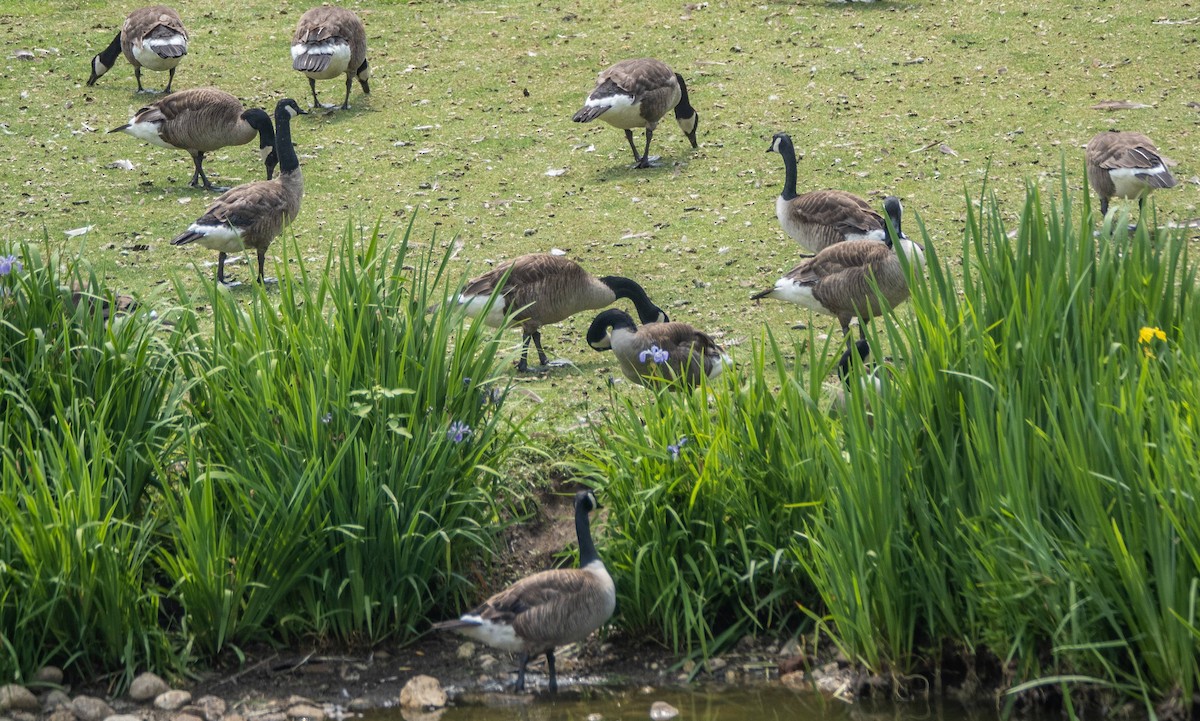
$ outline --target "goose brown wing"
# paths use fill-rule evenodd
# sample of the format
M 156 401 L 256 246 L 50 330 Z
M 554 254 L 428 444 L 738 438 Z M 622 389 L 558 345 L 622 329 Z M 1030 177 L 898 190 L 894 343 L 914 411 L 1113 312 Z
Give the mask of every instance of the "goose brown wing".
M 850 193 L 837 190 L 820 190 L 809 192 L 797 197 L 791 203 L 792 214 L 800 222 L 824 225 L 835 227 L 842 234 L 852 233 L 863 234 L 883 229 L 885 226 L 881 215 L 874 211 L 866 201 Z
M 1124 132 L 1098 135 L 1089 145 L 1086 152 L 1090 160 L 1099 167 L 1109 170 L 1127 168 L 1135 169 L 1140 168 L 1148 169 L 1158 166 L 1163 162 L 1151 140 L 1146 136 L 1139 133 Z
M 465 296 L 486 295 L 492 294 L 501 282 L 506 283 L 502 294 L 507 298 L 511 298 L 514 293 L 536 296 L 536 293 L 525 293 L 524 289 L 532 288 L 553 278 L 559 278 L 565 273 L 580 273 L 582 278 L 583 272 L 580 266 L 574 262 L 561 257 L 544 254 L 528 254 L 516 258 L 500 265 L 468 282 L 463 291 Z M 507 281 L 504 280 L 507 273 Z
M 258 181 L 234 187 L 213 201 L 203 216 L 195 222 L 199 225 L 211 225 L 226 224 L 234 227 L 249 228 L 259 220 L 268 219 L 274 222 L 278 220 L 277 214 L 281 213 L 286 204 L 286 194 L 282 184 L 274 181 Z
M 523 630 L 542 622 L 548 607 L 583 592 L 589 584 L 590 577 L 587 572 L 577 569 L 561 569 L 541 572 L 525 578 L 491 597 L 469 613 L 488 621 L 511 624 L 520 636 L 525 634 Z
M 833 245 L 823 250 L 814 257 L 801 264 L 788 273 L 787 277 L 798 282 L 810 284 L 818 282 L 824 278 L 856 268 L 864 268 L 892 254 L 892 249 L 883 243 L 875 241 L 849 241 Z
M 599 75 L 597 83 L 598 88 L 610 82 L 625 92 L 638 99 L 655 90 L 672 87 L 676 84 L 675 76 L 669 67 L 660 61 L 647 58 L 622 61 L 605 70 Z

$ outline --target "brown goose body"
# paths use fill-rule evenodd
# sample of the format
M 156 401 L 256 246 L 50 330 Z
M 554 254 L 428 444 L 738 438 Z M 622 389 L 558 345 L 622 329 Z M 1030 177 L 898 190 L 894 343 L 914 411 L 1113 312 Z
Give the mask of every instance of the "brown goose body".
M 776 215 L 782 229 L 808 252 L 816 253 L 834 244 L 850 240 L 884 241 L 889 233 L 884 218 L 863 199 L 849 192 L 834 189 L 820 190 L 797 194 L 797 162 L 793 143 L 787 133 L 776 133 L 767 152 L 778 152 L 783 158 L 785 166 L 785 184 L 776 201 Z
M 595 88 L 589 95 L 584 105 L 573 117 L 574 122 L 589 122 L 598 118 L 613 126 L 624 130 L 638 168 L 651 166 L 648 151 L 653 133 L 661 119 L 674 109 L 677 123 L 688 138 L 693 148 L 699 147 L 696 138 L 698 115 L 690 104 L 686 84 L 682 77 L 661 61 L 651 58 L 641 58 L 620 61 L 599 74 Z M 645 128 L 646 142 L 644 151 L 640 154 L 633 140 L 632 131 L 636 128 Z
M 655 323 L 637 327 L 626 312 L 616 309 L 610 309 L 598 315 L 589 328 L 587 340 L 595 350 L 602 351 L 611 349 L 616 357 L 623 373 L 632 382 L 649 387 L 678 381 L 687 387 L 698 386 L 702 378 L 715 378 L 732 365 L 731 359 L 712 337 L 688 324 L 679 322 Z
M 522 579 L 491 597 L 457 619 L 434 624 L 436 630 L 453 630 L 478 641 L 500 649 L 521 654 L 516 690 L 524 690 L 526 665 L 530 656 L 546 654 L 548 664 L 550 692 L 558 691 L 553 656 L 556 647 L 584 640 L 611 617 L 616 605 L 615 585 L 595 549 L 588 523 L 588 514 L 599 506 L 590 490 L 576 493 L 574 505 L 580 567 L 575 569 L 558 569 L 543 571 Z
M 909 289 L 897 252 L 904 252 L 910 263 L 921 265 L 924 261 L 923 248 L 903 235 L 900 229 L 900 206 L 898 198 L 888 197 L 885 204 L 898 236 L 894 244 L 890 239 L 881 242 L 865 240 L 845 241 L 828 247 L 794 268 L 777 281 L 774 287 L 753 295 L 752 299 L 773 298 L 787 301 L 837 318 L 849 344 L 849 324 L 855 317 L 864 323 L 901 303 L 909 297 Z
M 259 109 L 245 109 L 235 96 L 212 87 L 185 90 L 172 94 L 138 110 L 128 123 L 108 132 L 122 132 L 160 147 L 185 150 L 192 156 L 195 168 L 190 184 L 195 187 L 201 180 L 206 189 L 214 189 L 203 170 L 204 153 L 230 146 L 246 144 L 258 135 L 260 139 L 259 155 L 266 166 L 267 179 L 271 179 L 277 159 L 274 149 L 274 128 L 267 113 Z
M 617 276 L 594 277 L 573 260 L 548 254 L 526 254 L 502 264 L 468 282 L 459 295 L 458 302 L 465 306 L 468 315 L 476 316 L 487 310 L 485 322 L 494 327 L 500 327 L 510 318 L 521 323 L 526 349 L 517 367 L 526 370 L 529 341 L 535 344 L 542 366 L 548 362 L 540 341 L 540 326 L 559 322 L 579 312 L 604 308 L 622 297 L 631 299 L 644 322 L 659 322 L 667 320 L 666 313 L 652 303 L 641 286 L 629 279 Z M 500 292 L 489 308 L 488 303 L 496 292 Z
M 92 73 L 86 85 L 91 86 L 113 66 L 120 52 L 134 68 L 139 92 L 144 92 L 141 80 L 142 67 L 155 71 L 169 71 L 169 80 L 163 92 L 170 93 L 176 67 L 188 51 L 188 34 L 178 13 L 172 8 L 162 5 L 155 5 L 137 9 L 129 14 L 115 38 L 105 50 L 95 56 L 92 61 Z
M 307 10 L 300 19 L 292 39 L 293 68 L 308 77 L 315 107 L 322 107 L 316 95 L 315 81 L 331 79 L 344 75 L 346 88 L 342 109 L 349 109 L 348 100 L 353 81 L 357 77 L 364 94 L 369 94 L 370 67 L 367 58 L 367 41 L 365 27 L 359 17 L 352 11 L 335 6 L 323 6 Z
M 1089 182 L 1100 198 L 1101 214 L 1107 214 L 1110 198 L 1138 199 L 1140 211 L 1146 196 L 1155 189 L 1174 187 L 1177 183 L 1153 142 L 1142 133 L 1110 130 L 1096 135 L 1088 143 L 1085 150 L 1087 171 Z
M 271 243 L 298 215 L 303 194 L 303 178 L 291 139 L 290 120 L 295 115 L 303 113 L 293 99 L 283 99 L 276 106 L 276 148 L 282 173 L 271 181 L 258 181 L 236 186 L 216 198 L 203 215 L 184 232 L 171 241 L 173 246 L 195 243 L 220 252 L 217 275 L 218 282 L 224 282 L 223 268 L 227 254 L 249 248 L 256 251 L 258 263 L 258 280 L 262 282 L 266 251 Z

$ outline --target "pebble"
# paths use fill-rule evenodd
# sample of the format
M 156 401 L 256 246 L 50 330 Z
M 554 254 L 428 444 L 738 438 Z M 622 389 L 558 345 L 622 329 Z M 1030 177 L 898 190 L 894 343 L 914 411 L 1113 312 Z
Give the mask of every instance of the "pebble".
M 304 719 L 308 721 L 324 721 L 326 715 L 322 708 L 307 704 L 300 704 L 290 707 L 287 711 L 287 717 L 291 719 Z
M 160 676 L 147 672 L 139 675 L 132 681 L 129 691 L 129 696 L 132 700 L 140 702 L 150 701 L 171 689 Z
M 347 708 L 350 712 L 361 713 L 373 709 L 374 705 L 371 701 L 365 698 L 359 697 L 353 699 L 348 703 Z
M 33 677 L 33 681 L 40 684 L 61 685 L 64 679 L 64 672 L 60 668 L 53 666 L 45 666 L 37 671 Z
M 142 721 L 141 717 L 131 714 L 116 714 L 106 718 L 105 721 Z
M 0 712 L 18 710 L 37 711 L 40 706 L 35 695 L 23 686 L 12 684 L 0 686 Z
M 495 656 L 488 654 L 484 654 L 479 657 L 478 664 L 482 670 L 489 671 L 493 669 L 498 665 L 498 661 Z
M 418 675 L 409 679 L 401 690 L 399 701 L 401 707 L 423 709 L 444 707 L 447 702 L 447 696 L 438 679 L 427 675 Z
M 709 672 L 714 674 L 727 666 L 728 662 L 721 658 L 712 658 L 707 663 L 707 669 Z
M 207 695 L 193 701 L 192 708 L 200 714 L 207 721 L 217 721 L 223 717 L 227 708 L 225 700 L 217 696 L 211 695 Z
M 172 721 L 201 721 L 198 717 L 192 714 L 188 713 L 181 713 L 176 715 L 172 719 Z
M 155 696 L 153 704 L 157 709 L 168 711 L 175 711 L 190 703 L 192 696 L 189 691 L 179 690 L 170 690 Z
M 75 717 L 81 721 L 102 721 L 108 717 L 114 715 L 114 710 L 102 699 L 84 695 L 79 695 L 72 700 L 71 707 Z
M 591 713 L 586 717 L 586 721 L 603 721 L 604 718 L 602 714 L 598 713 Z
M 61 706 L 53 711 L 46 717 L 46 721 L 77 721 L 69 703 L 65 706 Z
M 661 701 L 657 701 L 652 704 L 649 714 L 652 721 L 667 721 L 676 717 L 680 714 L 679 710 L 668 703 Z
M 47 714 L 52 713 L 62 707 L 68 707 L 68 711 L 71 704 L 71 699 L 63 690 L 55 689 L 47 693 L 42 703 L 42 711 Z
M 456 649 L 456 658 L 463 660 L 471 658 L 476 653 L 476 647 L 474 643 L 468 641 L 463 643 Z

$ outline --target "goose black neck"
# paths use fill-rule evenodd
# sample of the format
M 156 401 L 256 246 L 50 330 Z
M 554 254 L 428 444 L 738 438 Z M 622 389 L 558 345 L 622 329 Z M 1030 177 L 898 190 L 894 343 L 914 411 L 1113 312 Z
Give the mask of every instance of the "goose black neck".
M 782 156 L 785 167 L 785 181 L 781 196 L 786 200 L 791 200 L 797 197 L 796 187 L 797 183 L 797 162 L 793 144 L 790 137 L 784 136 L 779 139 L 778 152 Z
M 289 173 L 299 169 L 299 162 L 293 146 L 290 130 L 291 113 L 285 108 L 278 108 L 276 114 L 275 147 L 281 173 Z
M 275 132 L 269 116 L 266 112 L 260 109 L 251 109 L 246 111 L 242 114 L 242 118 L 253 128 L 259 133 L 259 148 L 273 148 L 275 145 Z
M 121 34 L 119 31 L 112 41 L 98 56 L 105 67 L 111 68 L 116 61 L 121 51 Z
M 589 520 L 590 504 L 586 502 L 576 502 L 575 511 L 575 521 L 579 554 L 579 564 L 581 568 L 593 562 L 600 560 L 590 532 Z
M 855 342 L 854 349 L 847 349 L 843 354 L 838 363 L 837 370 L 838 377 L 844 382 L 848 384 L 849 382 L 852 352 L 856 351 L 864 364 L 869 356 L 870 348 L 866 340 L 861 339 Z
M 642 287 L 634 281 L 628 278 L 617 276 L 607 276 L 599 279 L 612 290 L 616 298 L 626 298 L 632 301 L 643 324 L 657 322 L 661 320 L 660 316 L 665 317 L 665 313 L 652 302 Z
M 888 240 L 889 244 L 895 239 L 891 236 L 894 229 L 895 238 L 905 238 L 901 228 L 902 212 L 902 206 L 898 198 L 894 196 L 890 196 L 884 200 L 884 206 L 885 212 L 891 222 L 892 230 L 888 230 Z
M 696 114 L 695 109 L 690 105 L 689 96 L 685 81 L 681 75 L 676 72 L 675 76 L 681 92 L 681 97 L 674 110 L 677 119 L 686 119 L 691 117 Z

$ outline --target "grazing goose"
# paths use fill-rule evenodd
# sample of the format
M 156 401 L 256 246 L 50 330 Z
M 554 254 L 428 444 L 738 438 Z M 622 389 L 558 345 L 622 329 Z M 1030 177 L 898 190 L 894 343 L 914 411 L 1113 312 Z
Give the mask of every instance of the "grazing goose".
M 579 312 L 604 308 L 620 298 L 627 298 L 632 301 L 643 323 L 665 322 L 669 320 L 665 311 L 653 304 L 642 287 L 631 279 L 617 276 L 594 277 L 573 260 L 548 254 L 526 254 L 513 259 L 469 281 L 458 297 L 458 302 L 466 306 L 466 312 L 473 317 L 482 312 L 495 292 L 500 289 L 502 294 L 494 301 L 484 321 L 493 328 L 501 326 L 508 315 L 515 313 L 514 319 L 522 323 L 524 350 L 517 366 L 519 371 L 529 370 L 527 359 L 530 341 L 534 342 L 542 367 L 548 362 L 541 343 L 540 326 L 559 322 Z
M 291 51 L 294 69 L 308 76 L 314 107 L 334 107 L 321 105 L 317 97 L 314 81 L 332 79 L 345 74 L 346 93 L 341 109 L 350 109 L 348 102 L 353 80 L 357 76 L 364 94 L 369 94 L 370 69 L 366 58 L 367 44 L 365 28 L 359 17 L 352 11 L 337 7 L 324 6 L 307 10 L 300 19 L 293 37 Z
M 697 148 L 698 112 L 690 105 L 686 85 L 682 77 L 660 61 L 649 58 L 623 60 L 600 73 L 595 88 L 588 97 L 584 105 L 573 117 L 574 122 L 589 122 L 598 118 L 624 131 L 635 158 L 635 168 L 651 168 L 649 149 L 654 130 L 668 111 L 674 109 L 676 121 L 689 140 L 693 148 Z M 646 140 L 644 152 L 639 156 L 633 137 L 632 128 L 646 128 Z
M 197 242 L 207 248 L 220 251 L 216 281 L 224 283 L 224 265 L 227 253 L 253 248 L 257 251 L 259 282 L 264 281 L 264 265 L 266 250 L 277 235 L 294 220 L 300 208 L 303 191 L 303 180 L 298 160 L 291 140 L 290 121 L 296 115 L 305 114 L 294 100 L 288 98 L 278 101 L 275 111 L 276 131 L 276 152 L 279 160 L 280 176 L 273 180 L 251 182 L 234 187 L 214 200 L 205 213 L 183 233 L 172 240 L 171 245 L 182 245 Z
M 882 389 L 882 382 L 879 373 L 888 366 L 884 365 L 871 368 L 867 363 L 871 348 L 865 339 L 859 339 L 852 347 L 844 351 L 837 364 L 837 375 L 840 381 L 834 396 L 830 411 L 834 417 L 840 417 L 847 414 L 851 396 L 850 385 L 852 381 L 852 355 L 857 354 L 863 367 L 864 375 L 859 381 L 863 389 L 867 388 L 868 384 L 873 385 L 877 393 Z M 868 424 L 873 424 L 873 414 L 869 406 L 866 408 Z
M 278 160 L 274 147 L 275 133 L 269 115 L 261 109 L 245 109 L 233 95 L 215 88 L 197 88 L 175 93 L 138 110 L 128 123 L 108 132 L 122 132 L 160 147 L 185 150 L 191 155 L 194 163 L 194 173 L 189 184 L 193 187 L 202 182 L 204 189 L 223 191 L 228 189 L 212 186 L 203 169 L 204 154 L 229 146 L 247 144 L 258 133 L 260 157 L 266 166 L 267 180 L 271 179 Z
M 168 6 L 154 5 L 136 10 L 129 14 L 119 32 L 107 48 L 92 58 L 90 77 L 86 84 L 91 87 L 115 64 L 118 53 L 122 53 L 134 68 L 139 92 L 145 92 L 141 80 L 142 67 L 155 71 L 169 71 L 169 78 L 164 93 L 170 93 L 176 67 L 188 49 L 188 34 L 177 12 Z
M 904 236 L 901 230 L 902 205 L 897 197 L 889 196 L 883 204 L 897 234 L 896 243 L 889 237 L 882 242 L 867 240 L 844 241 L 827 247 L 780 278 L 773 288 L 755 294 L 751 299 L 772 298 L 788 301 L 815 311 L 837 317 L 850 348 L 849 324 L 856 317 L 865 322 L 907 299 L 910 292 L 895 248 L 903 252 L 911 264 L 924 265 L 923 247 Z M 872 287 L 872 277 L 879 291 Z M 881 305 L 879 293 L 885 305 Z M 859 330 L 865 335 L 865 327 Z
M 434 624 L 435 630 L 453 630 L 475 640 L 500 649 L 521 654 L 515 691 L 524 691 L 526 668 L 529 658 L 544 653 L 547 659 L 549 691 L 557 692 L 554 652 L 555 647 L 583 640 L 612 616 L 616 601 L 615 586 L 593 544 L 588 521 L 589 512 L 599 507 L 592 491 L 579 491 L 574 500 L 575 523 L 579 550 L 579 568 L 543 571 L 527 577 L 491 597 L 458 619 Z
M 599 314 L 593 321 L 587 334 L 587 342 L 596 351 L 612 350 L 616 356 L 623 374 L 633 382 L 647 387 L 678 379 L 691 388 L 698 385 L 702 377 L 715 378 L 727 367 L 732 365 L 731 359 L 710 336 L 685 323 L 677 322 L 655 323 L 637 327 L 629 314 L 619 309 L 610 309 Z
M 1153 189 L 1174 187 L 1177 182 L 1168 169 L 1152 141 L 1145 135 L 1134 132 L 1110 130 L 1095 135 L 1086 146 L 1086 165 L 1089 182 L 1100 198 L 1101 215 L 1107 215 L 1109 200 L 1114 197 L 1139 200 L 1139 221 L 1145 198 Z
M 881 215 L 874 211 L 866 201 L 856 195 L 840 190 L 817 190 L 800 195 L 796 193 L 797 175 L 797 163 L 793 142 L 787 133 L 776 133 L 767 152 L 778 152 L 783 157 L 785 168 L 785 184 L 776 201 L 776 215 L 783 230 L 810 253 L 816 253 L 833 244 L 849 240 L 863 240 L 884 241 L 887 235 L 887 226 Z

